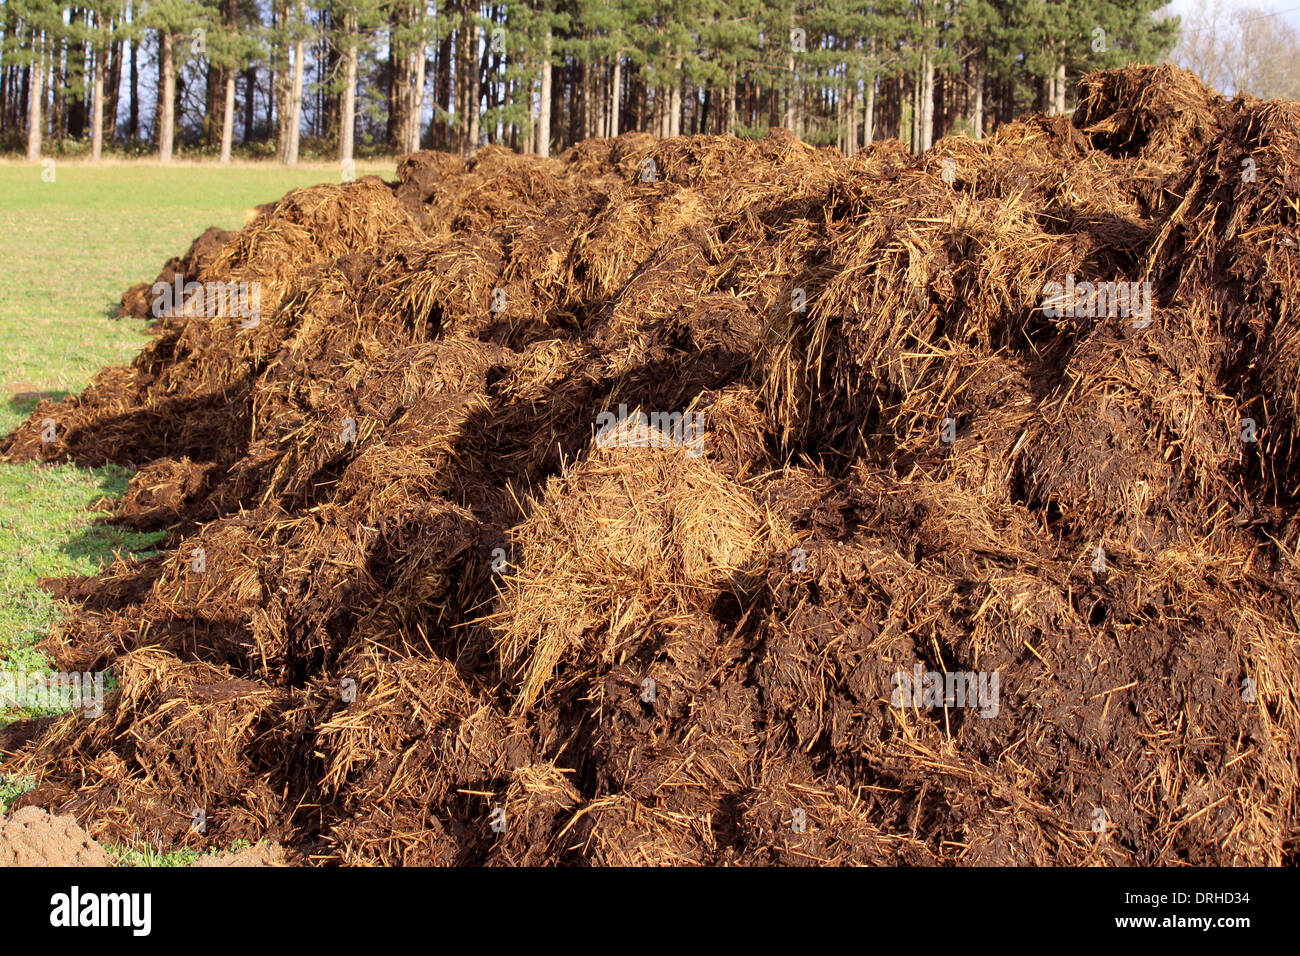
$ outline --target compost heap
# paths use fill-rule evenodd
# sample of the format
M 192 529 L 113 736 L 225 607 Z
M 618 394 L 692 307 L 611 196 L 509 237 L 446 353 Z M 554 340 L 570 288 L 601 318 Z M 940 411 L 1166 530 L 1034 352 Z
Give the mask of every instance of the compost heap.
M 101 842 L 137 838 L 210 846 L 270 838 L 325 864 L 1277 864 L 1295 860 L 1297 844 L 1300 318 L 1295 299 L 1300 104 L 1220 98 L 1187 73 L 1163 66 L 1089 75 L 1074 117 L 1028 116 L 981 142 L 947 137 L 918 159 L 891 141 L 849 158 L 789 136 L 593 139 L 548 160 L 487 146 L 470 159 L 423 151 L 401 161 L 396 185 L 374 178 L 292 191 L 212 249 L 172 262 L 162 278 L 261 283 L 260 321 L 172 310 L 132 367 L 103 369 L 83 396 L 44 403 L 2 446 L 7 459 L 138 466 L 113 521 L 170 532 L 163 557 L 118 560 L 94 578 L 53 582 L 70 615 L 43 646 L 65 672 L 110 668 L 117 681 L 102 717 L 54 720 L 5 763 L 39 782 L 21 801 L 74 815 Z M 1148 317 L 1047 308 L 1045 288 L 1064 283 L 1151 283 Z M 645 429 L 636 412 L 702 415 L 703 437 Z M 987 676 L 976 708 L 943 675 Z

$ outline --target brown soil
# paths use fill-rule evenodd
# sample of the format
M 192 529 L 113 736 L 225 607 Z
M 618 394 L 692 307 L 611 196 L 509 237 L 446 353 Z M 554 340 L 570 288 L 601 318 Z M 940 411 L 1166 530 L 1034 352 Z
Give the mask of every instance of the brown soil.
M 292 191 L 203 259 L 169 267 L 206 281 L 262 283 L 261 323 L 167 315 L 133 367 L 104 369 L 81 397 L 43 403 L 0 447 L 7 460 L 143 463 L 114 520 L 170 530 L 169 554 L 55 585 L 70 614 L 45 646 L 63 670 L 114 669 L 120 683 L 97 722 L 63 718 L 21 744 L 11 770 L 39 778 L 23 802 L 74 813 L 95 837 L 216 845 L 270 839 L 319 863 L 368 864 L 1276 864 L 1295 861 L 1300 827 L 1300 640 L 1294 602 L 1300 571 L 1300 317 L 1294 297 L 1300 200 L 1300 104 L 1219 99 L 1189 74 L 1164 66 L 1088 76 L 1076 118 L 1029 116 L 982 142 L 948 138 L 918 159 L 889 142 L 849 159 L 775 131 L 757 143 L 729 137 L 591 139 L 548 161 L 488 146 L 471 159 L 420 152 L 401 162 L 396 185 L 373 179 Z M 1043 290 L 1065 280 L 1151 282 L 1151 322 L 1049 315 Z M 596 441 L 597 417 L 617 409 L 704 414 L 704 451 Z M 890 699 L 895 678 L 914 669 L 997 675 L 997 713 Z
M 0 866 L 101 867 L 112 865 L 105 851 L 77 824 L 76 818 L 69 815 L 54 816 L 37 807 L 26 805 L 7 817 L 0 817 Z
M 262 843 L 237 851 L 226 851 L 200 857 L 193 865 L 199 867 L 282 867 L 288 864 L 284 849 L 275 845 Z

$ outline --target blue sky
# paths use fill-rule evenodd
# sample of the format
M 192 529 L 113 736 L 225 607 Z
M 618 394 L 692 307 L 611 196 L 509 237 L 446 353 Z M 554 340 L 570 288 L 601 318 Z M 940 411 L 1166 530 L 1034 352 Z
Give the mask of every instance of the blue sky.
M 1267 0 L 1219 0 L 1225 8 L 1234 9 L 1244 8 L 1261 9 L 1267 12 L 1280 12 L 1278 19 L 1286 21 L 1296 28 L 1300 30 L 1300 0 L 1278 0 L 1274 2 Z M 1175 0 L 1168 5 L 1174 13 L 1185 14 L 1199 6 L 1198 0 Z

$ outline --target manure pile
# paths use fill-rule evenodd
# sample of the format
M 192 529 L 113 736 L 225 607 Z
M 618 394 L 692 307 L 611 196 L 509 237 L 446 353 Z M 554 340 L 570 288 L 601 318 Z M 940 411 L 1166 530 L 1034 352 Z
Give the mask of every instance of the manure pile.
M 1296 299 L 1300 104 L 1221 99 L 1187 73 L 1163 66 L 1089 75 L 1074 117 L 1027 116 L 980 143 L 950 137 L 916 160 L 891 141 L 849 159 L 775 131 L 757 143 L 729 137 L 591 139 L 548 161 L 487 146 L 470 160 L 422 151 L 401 161 L 396 185 L 375 178 L 292 191 L 231 235 L 210 232 L 160 278 L 261 285 L 258 320 L 176 308 L 132 367 L 103 369 L 82 396 L 44 404 L 2 444 L 5 459 L 129 463 L 139 468 L 113 520 L 170 534 L 161 558 L 116 561 L 95 578 L 51 582 L 70 613 L 44 645 L 62 671 L 112 670 L 118 682 L 97 721 L 71 715 L 19 733 L 5 771 L 38 778 L 21 802 L 72 815 L 99 841 L 145 839 L 213 846 L 268 838 L 324 864 L 1281 864 L 1297 857 L 1300 652 L 1300 319 Z M 150 289 L 135 288 L 123 310 L 147 315 Z M 636 413 L 679 413 L 647 430 Z M 1132 297 L 1091 300 L 1084 284 Z

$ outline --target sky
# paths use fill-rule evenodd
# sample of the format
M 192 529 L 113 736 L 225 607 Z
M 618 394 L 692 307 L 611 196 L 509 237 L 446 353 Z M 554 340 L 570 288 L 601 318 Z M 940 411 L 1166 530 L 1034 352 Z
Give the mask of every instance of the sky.
M 1220 0 L 1221 5 L 1227 9 L 1250 8 L 1279 13 L 1278 19 L 1283 20 L 1300 30 L 1300 0 L 1277 0 L 1273 3 L 1268 0 Z M 1174 0 L 1168 5 L 1174 14 L 1185 14 L 1199 6 L 1199 0 Z

